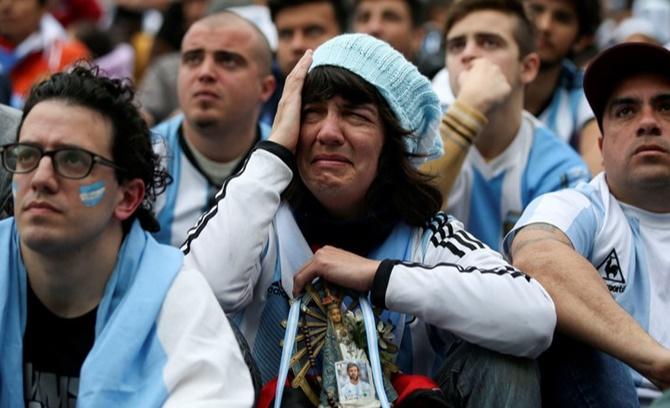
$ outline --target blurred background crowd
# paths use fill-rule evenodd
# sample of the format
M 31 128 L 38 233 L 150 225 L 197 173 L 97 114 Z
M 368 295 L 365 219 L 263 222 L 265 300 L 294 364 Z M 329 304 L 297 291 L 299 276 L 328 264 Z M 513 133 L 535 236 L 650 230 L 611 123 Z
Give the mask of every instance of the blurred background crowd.
M 159 123 L 177 109 L 176 80 L 179 62 L 179 49 L 184 34 L 190 25 L 207 14 L 230 8 L 257 24 L 266 35 L 273 51 L 278 54 L 278 43 L 287 40 L 287 32 L 279 33 L 276 27 L 278 15 L 271 16 L 272 3 L 262 0 L 0 0 L 0 102 L 20 108 L 23 98 L 33 83 L 81 58 L 90 58 L 111 76 L 132 78 L 140 90 L 138 96 L 150 124 Z M 320 42 L 342 31 L 366 32 L 387 41 L 417 65 L 422 73 L 432 79 L 444 65 L 444 21 L 452 0 L 347 0 L 333 3 L 337 9 L 330 17 L 334 32 L 328 33 L 327 28 L 317 25 L 303 35 Z M 579 66 L 585 66 L 593 55 L 609 46 L 626 41 L 642 41 L 665 45 L 670 44 L 670 0 L 602 0 L 597 6 L 600 12 L 592 18 L 581 42 L 570 52 L 570 58 Z M 276 1 L 279 11 L 289 5 L 292 17 L 303 15 L 312 19 L 317 17 L 311 10 L 290 6 L 315 2 Z M 318 46 L 307 39 L 302 46 L 293 38 L 292 50 L 298 56 L 306 48 Z M 279 82 L 287 67 L 279 54 L 274 69 Z M 263 116 L 268 123 L 272 121 L 272 109 Z M 365 3 L 390 4 L 385 6 L 366 6 Z M 275 102 L 282 89 L 279 85 Z

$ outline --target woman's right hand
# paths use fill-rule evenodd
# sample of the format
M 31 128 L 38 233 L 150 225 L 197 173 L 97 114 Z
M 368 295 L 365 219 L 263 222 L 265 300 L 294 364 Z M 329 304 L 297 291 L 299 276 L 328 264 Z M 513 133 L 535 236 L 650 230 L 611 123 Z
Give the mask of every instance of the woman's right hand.
M 301 99 L 302 88 L 309 68 L 312 62 L 312 50 L 307 50 L 293 69 L 286 78 L 282 96 L 279 102 L 277 111 L 269 140 L 282 145 L 291 151 L 295 153 L 297 143 L 300 131 L 300 120 L 302 104 Z

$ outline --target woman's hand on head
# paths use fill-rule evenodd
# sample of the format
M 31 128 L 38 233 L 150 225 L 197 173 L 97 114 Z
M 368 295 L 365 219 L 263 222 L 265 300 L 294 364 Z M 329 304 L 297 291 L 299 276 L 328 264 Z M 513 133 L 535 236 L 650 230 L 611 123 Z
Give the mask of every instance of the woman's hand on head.
M 286 78 L 282 96 L 279 102 L 277 111 L 269 140 L 282 145 L 294 153 L 295 151 L 300 131 L 300 120 L 302 104 L 301 98 L 302 88 L 309 68 L 312 62 L 312 50 L 307 50 L 293 69 Z

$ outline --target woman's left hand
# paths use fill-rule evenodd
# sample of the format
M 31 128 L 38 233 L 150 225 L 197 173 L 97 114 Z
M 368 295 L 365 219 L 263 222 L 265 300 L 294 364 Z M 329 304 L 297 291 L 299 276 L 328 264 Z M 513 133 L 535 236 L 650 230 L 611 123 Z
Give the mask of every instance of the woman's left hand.
M 370 288 L 377 270 L 381 262 L 375 260 L 371 260 L 338 248 L 330 246 L 324 246 L 316 252 L 312 258 L 308 261 L 294 277 L 293 294 L 295 297 L 301 292 L 306 284 L 313 281 L 316 277 L 320 277 L 334 284 L 361 292 L 367 292 Z

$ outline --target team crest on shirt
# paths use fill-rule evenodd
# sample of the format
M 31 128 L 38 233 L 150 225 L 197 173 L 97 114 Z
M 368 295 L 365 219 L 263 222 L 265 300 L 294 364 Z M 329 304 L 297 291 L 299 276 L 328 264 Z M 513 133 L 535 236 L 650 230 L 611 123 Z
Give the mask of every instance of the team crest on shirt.
M 626 284 L 619 260 L 614 247 L 597 268 L 599 273 L 607 285 L 609 290 L 612 294 L 621 293 L 625 290 Z

